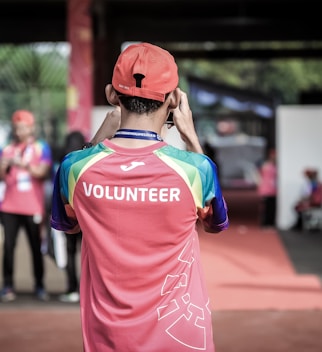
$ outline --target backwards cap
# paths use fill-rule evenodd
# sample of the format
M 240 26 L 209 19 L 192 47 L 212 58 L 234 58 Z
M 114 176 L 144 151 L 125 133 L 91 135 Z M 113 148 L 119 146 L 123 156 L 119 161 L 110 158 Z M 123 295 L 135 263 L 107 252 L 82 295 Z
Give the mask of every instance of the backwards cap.
M 12 116 L 12 123 L 15 124 L 21 122 L 22 122 L 28 125 L 33 125 L 35 122 L 34 117 L 32 113 L 26 110 L 18 110 L 14 112 Z
M 169 52 L 157 46 L 148 43 L 132 44 L 124 50 L 119 56 L 114 68 L 112 83 L 115 90 L 125 95 L 139 97 L 164 102 L 166 94 L 174 90 L 178 85 L 179 78 L 177 66 L 173 57 Z

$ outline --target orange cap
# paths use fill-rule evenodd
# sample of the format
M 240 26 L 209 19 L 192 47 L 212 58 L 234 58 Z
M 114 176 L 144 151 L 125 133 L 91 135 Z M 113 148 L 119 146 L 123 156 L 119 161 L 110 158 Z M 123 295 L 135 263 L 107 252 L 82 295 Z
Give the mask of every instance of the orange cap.
M 28 125 L 33 125 L 35 121 L 34 117 L 32 113 L 26 110 L 18 110 L 14 112 L 12 116 L 12 120 L 13 124 L 20 123 L 18 122 L 23 122 Z
M 125 95 L 134 96 L 164 102 L 166 94 L 174 90 L 178 85 L 179 79 L 177 66 L 173 56 L 167 51 L 157 46 L 147 43 L 141 43 L 139 44 L 133 44 L 126 48 L 119 56 L 114 68 L 112 83 L 115 90 Z

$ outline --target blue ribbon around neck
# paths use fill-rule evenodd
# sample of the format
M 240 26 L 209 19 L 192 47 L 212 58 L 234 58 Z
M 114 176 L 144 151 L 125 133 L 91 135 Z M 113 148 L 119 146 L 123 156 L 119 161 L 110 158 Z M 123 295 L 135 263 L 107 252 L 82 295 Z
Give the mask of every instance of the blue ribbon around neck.
M 160 135 L 155 132 L 147 130 L 126 129 L 120 129 L 118 130 L 117 130 L 113 137 L 114 138 L 128 138 L 137 139 L 152 140 L 161 141 L 163 140 Z

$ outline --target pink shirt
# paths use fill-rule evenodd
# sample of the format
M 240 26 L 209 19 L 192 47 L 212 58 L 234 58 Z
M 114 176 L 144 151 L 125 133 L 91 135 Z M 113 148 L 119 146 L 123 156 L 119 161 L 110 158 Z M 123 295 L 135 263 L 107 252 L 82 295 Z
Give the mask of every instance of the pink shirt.
M 277 171 L 276 166 L 274 163 L 270 162 L 265 162 L 262 166 L 260 170 L 260 181 L 258 187 L 258 193 L 262 196 L 275 196 L 277 192 L 277 186 L 276 182 L 277 176 Z
M 123 148 L 107 141 L 94 147 L 71 153 L 62 163 L 55 185 L 52 218 L 52 226 L 58 229 L 71 230 L 76 225 L 71 214 L 75 213 L 83 235 L 81 257 L 81 310 L 84 351 L 115 352 L 171 352 L 214 351 L 212 328 L 211 308 L 201 264 L 198 233 L 196 229 L 197 209 L 213 213 L 213 226 L 219 231 L 228 227 L 228 220 L 225 205 L 213 166 L 205 156 L 178 150 L 161 142 L 147 147 L 134 149 Z M 61 203 L 61 193 L 68 200 L 67 217 L 63 216 L 66 211 Z
M 15 166 L 11 166 L 5 177 L 5 191 L 1 209 L 3 212 L 26 215 L 44 215 L 44 180 L 32 177 L 28 169 L 22 168 Z M 27 145 L 19 143 L 13 143 L 7 146 L 3 149 L 2 156 L 4 158 L 12 158 L 19 155 L 23 161 L 33 165 L 44 163 L 51 164 L 51 154 L 49 145 L 43 141 L 35 141 L 32 143 Z

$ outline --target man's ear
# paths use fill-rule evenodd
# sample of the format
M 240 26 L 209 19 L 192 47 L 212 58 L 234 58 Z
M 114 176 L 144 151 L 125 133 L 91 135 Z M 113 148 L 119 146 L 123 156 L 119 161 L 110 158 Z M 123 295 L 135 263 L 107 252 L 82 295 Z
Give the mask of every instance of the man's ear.
M 111 105 L 115 106 L 119 106 L 119 99 L 117 94 L 112 85 L 113 84 L 108 84 L 105 89 L 105 92 L 107 100 Z
M 169 107 L 170 109 L 174 109 L 178 107 L 180 103 L 180 99 L 181 93 L 180 95 L 180 90 L 181 89 L 177 88 L 175 90 L 171 92 L 168 98 L 169 98 Z

